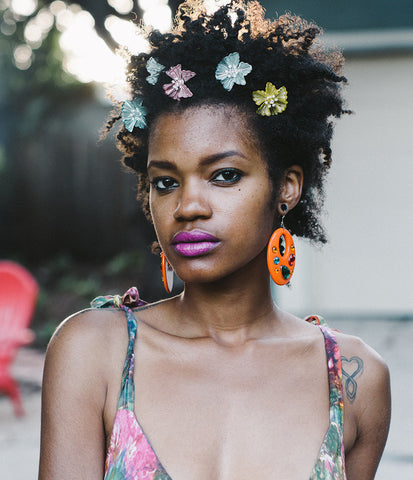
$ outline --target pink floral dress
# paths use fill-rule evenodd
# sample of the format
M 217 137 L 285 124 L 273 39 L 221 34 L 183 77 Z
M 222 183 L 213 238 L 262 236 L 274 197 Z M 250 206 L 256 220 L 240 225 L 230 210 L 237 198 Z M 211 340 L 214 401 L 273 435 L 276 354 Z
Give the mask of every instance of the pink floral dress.
M 104 480 L 172 480 L 162 465 L 144 433 L 134 413 L 135 393 L 133 378 L 134 370 L 134 354 L 133 349 L 136 336 L 137 326 L 136 320 L 131 309 L 119 301 L 120 297 L 99 297 L 92 302 L 92 307 L 102 307 L 115 306 L 124 310 L 127 318 L 129 337 L 127 356 L 124 366 L 116 414 L 105 464 L 105 475 Z M 330 392 L 330 424 L 309 480 L 346 480 L 344 461 L 343 428 L 343 394 L 341 380 L 341 362 L 339 348 L 332 332 L 319 317 L 310 317 L 306 320 L 318 325 L 324 336 Z M 144 305 L 143 301 L 138 301 L 135 305 Z

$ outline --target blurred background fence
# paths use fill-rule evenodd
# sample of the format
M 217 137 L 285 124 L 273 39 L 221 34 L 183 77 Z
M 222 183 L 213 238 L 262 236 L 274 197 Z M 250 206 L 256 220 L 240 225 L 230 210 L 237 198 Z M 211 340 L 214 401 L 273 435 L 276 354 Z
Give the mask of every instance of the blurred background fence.
M 114 135 L 98 143 L 98 126 L 103 124 L 109 108 L 88 100 L 83 103 L 67 105 L 42 122 L 42 127 L 34 135 L 20 137 L 10 149 L 13 159 L 10 175 L 12 185 L 9 202 L 13 207 L 6 212 L 7 234 L 2 237 L 3 246 L 14 251 L 22 251 L 31 258 L 46 258 L 63 251 L 72 253 L 75 257 L 103 258 L 127 247 L 127 238 L 133 224 L 136 228 L 137 207 L 135 199 L 135 177 L 124 173 L 116 159 L 119 155 L 116 151 Z

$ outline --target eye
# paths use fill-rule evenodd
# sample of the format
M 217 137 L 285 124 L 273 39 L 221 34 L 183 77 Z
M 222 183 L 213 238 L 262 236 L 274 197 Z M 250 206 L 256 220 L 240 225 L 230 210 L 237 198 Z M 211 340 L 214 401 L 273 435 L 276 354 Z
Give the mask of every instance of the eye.
M 171 190 L 177 187 L 178 183 L 173 178 L 169 177 L 156 177 L 158 178 L 154 178 L 151 182 L 152 185 L 157 191 L 162 192 L 166 192 Z
M 215 173 L 212 179 L 214 183 L 230 185 L 236 183 L 242 178 L 243 174 L 239 170 L 231 168 L 227 168 L 219 171 Z

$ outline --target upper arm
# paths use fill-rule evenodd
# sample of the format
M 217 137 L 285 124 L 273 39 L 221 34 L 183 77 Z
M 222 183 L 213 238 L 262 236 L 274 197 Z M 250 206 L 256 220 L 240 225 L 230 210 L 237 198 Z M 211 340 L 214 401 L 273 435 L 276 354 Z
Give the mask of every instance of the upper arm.
M 345 407 L 349 408 L 356 424 L 356 438 L 353 446 L 346 454 L 346 472 L 348 480 L 373 480 L 386 443 L 389 428 L 391 408 L 390 381 L 388 367 L 377 353 L 360 341 L 358 345 L 356 358 L 360 358 L 363 363 L 363 373 L 357 380 L 357 396 L 351 404 L 348 400 L 346 389 L 347 376 L 343 375 L 343 384 L 345 395 Z M 354 350 L 351 358 L 354 358 Z
M 106 392 L 105 378 L 100 351 L 99 330 L 89 321 L 94 312 L 84 312 L 63 323 L 50 342 L 46 356 L 42 394 L 42 413 L 41 446 L 39 480 L 68 479 L 102 479 L 104 470 L 105 435 L 102 416 Z

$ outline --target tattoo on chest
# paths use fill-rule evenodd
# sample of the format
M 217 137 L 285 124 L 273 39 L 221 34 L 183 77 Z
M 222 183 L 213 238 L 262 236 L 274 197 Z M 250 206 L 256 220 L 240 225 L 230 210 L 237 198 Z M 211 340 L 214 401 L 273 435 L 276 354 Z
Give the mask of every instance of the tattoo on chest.
M 364 371 L 364 363 L 360 357 L 354 356 L 349 359 L 341 355 L 342 370 L 343 378 L 343 384 L 346 395 L 350 403 L 353 403 L 356 397 L 357 393 L 357 386 L 358 388 L 357 380 L 360 378 Z

